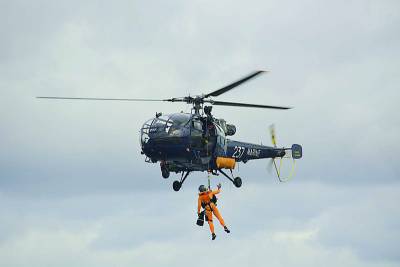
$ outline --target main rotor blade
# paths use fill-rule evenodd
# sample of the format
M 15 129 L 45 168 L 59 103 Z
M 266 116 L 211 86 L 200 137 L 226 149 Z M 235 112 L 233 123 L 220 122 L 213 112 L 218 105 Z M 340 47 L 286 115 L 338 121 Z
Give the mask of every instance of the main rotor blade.
M 177 98 L 165 99 L 162 101 L 175 102 L 185 102 L 189 103 L 192 98 L 190 97 L 181 97 Z
M 170 101 L 167 99 L 168 100 L 158 99 L 140 99 L 122 98 L 96 98 L 78 97 L 51 97 L 43 96 L 39 96 L 35 98 L 44 99 L 50 99 L 69 100 L 98 100 L 117 101 Z
M 278 109 L 284 110 L 288 109 L 291 109 L 291 107 L 274 106 L 266 105 L 251 104 L 243 103 L 232 102 L 218 101 L 210 100 L 212 101 L 206 101 L 214 105 L 228 106 L 247 107 L 259 108 Z
M 218 96 L 234 88 L 251 79 L 262 73 L 267 72 L 265 71 L 259 70 L 261 71 L 256 71 L 239 80 L 224 87 L 205 95 L 205 98 L 207 98 L 211 96 Z

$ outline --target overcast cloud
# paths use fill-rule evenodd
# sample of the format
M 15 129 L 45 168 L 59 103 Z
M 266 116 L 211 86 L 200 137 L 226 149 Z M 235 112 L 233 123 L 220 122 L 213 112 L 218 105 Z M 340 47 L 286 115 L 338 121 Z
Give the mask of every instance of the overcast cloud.
M 44 1 L 0 1 L 0 266 L 199 266 L 206 263 L 222 266 L 400 266 L 400 226 L 400 168 L 398 164 L 400 121 L 398 114 L 400 54 L 400 4 L 396 1 L 259 1 L 236 3 L 230 1 Z M 258 69 L 266 69 L 270 72 L 224 95 L 220 100 L 293 106 L 293 110 L 283 111 L 214 107 L 214 115 L 236 125 L 238 132 L 232 139 L 269 144 L 268 126 L 275 122 L 278 143 L 283 146 L 303 144 L 304 158 L 297 162 L 296 176 L 291 182 L 282 184 L 267 169 L 267 161 L 254 161 L 238 166 L 244 187 L 237 189 L 222 178 L 214 178 L 213 183 L 223 182 L 223 192 L 219 200 L 220 210 L 233 232 L 228 236 L 216 225 L 218 239 L 211 243 L 208 228 L 195 226 L 197 186 L 206 182 L 206 174 L 192 174 L 179 193 L 173 192 L 171 185 L 175 175 L 167 180 L 162 179 L 158 165 L 145 163 L 140 151 L 139 128 L 157 112 L 169 113 L 191 110 L 183 104 L 62 101 L 36 100 L 37 95 L 132 98 L 164 98 L 207 93 Z

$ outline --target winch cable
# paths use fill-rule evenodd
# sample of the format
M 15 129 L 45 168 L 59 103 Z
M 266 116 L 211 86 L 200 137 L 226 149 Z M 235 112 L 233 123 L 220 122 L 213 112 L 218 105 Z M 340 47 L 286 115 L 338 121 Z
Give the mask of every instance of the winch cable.
M 209 151 L 208 138 L 209 134 L 208 123 L 208 116 L 206 119 L 206 154 L 208 158 L 209 156 Z M 210 173 L 210 160 L 208 160 L 207 176 L 208 182 L 208 186 L 209 190 L 211 190 Z
M 210 172 L 208 172 L 208 187 L 210 191 L 211 189 L 210 176 Z

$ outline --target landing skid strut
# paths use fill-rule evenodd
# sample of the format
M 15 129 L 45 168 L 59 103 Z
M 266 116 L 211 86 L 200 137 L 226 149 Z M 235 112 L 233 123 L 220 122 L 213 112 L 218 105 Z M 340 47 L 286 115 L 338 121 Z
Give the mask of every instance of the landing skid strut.
M 232 170 L 230 170 L 232 177 L 232 178 L 227 175 L 224 171 L 221 170 L 223 169 L 219 169 L 217 170 L 221 173 L 228 179 L 238 188 L 240 188 L 242 184 L 242 181 L 240 177 L 238 177 L 234 178 L 233 175 Z
M 183 183 L 186 179 L 190 173 L 190 171 L 187 171 L 186 174 L 183 170 L 182 175 L 180 181 L 177 180 L 173 182 L 173 190 L 175 191 L 179 191 L 182 186 Z

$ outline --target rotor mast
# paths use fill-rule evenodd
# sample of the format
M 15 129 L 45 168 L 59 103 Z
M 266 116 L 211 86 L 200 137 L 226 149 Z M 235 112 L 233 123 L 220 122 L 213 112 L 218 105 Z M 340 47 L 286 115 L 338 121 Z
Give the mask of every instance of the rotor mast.
M 200 109 L 202 109 L 202 106 L 200 102 L 197 102 L 193 103 L 193 108 L 195 112 L 195 115 L 200 115 Z
M 204 102 L 204 96 L 196 96 L 193 100 L 192 98 L 193 110 L 195 111 L 195 115 L 199 115 L 200 117 L 200 109 L 204 108 L 202 106 Z

